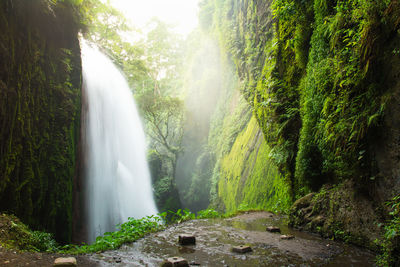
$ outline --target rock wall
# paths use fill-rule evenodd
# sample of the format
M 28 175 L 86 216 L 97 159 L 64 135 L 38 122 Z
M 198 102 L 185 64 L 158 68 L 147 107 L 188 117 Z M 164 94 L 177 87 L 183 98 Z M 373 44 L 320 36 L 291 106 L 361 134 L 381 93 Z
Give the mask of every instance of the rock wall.
M 277 167 L 290 189 L 286 192 L 295 200 L 307 196 L 301 205 L 295 204 L 292 210 L 292 221 L 294 225 L 360 244 L 373 246 L 373 239 L 381 234 L 378 225 L 388 219 L 388 209 L 384 203 L 399 193 L 398 140 L 399 72 L 400 8 L 398 0 L 373 1 L 355 0 L 343 1 L 309 0 L 304 1 L 286 0 L 259 1 L 255 0 L 222 0 L 218 1 L 203 1 L 200 13 L 200 20 L 219 40 L 227 55 L 235 64 L 241 93 L 251 107 L 269 148 L 268 156 L 264 164 L 269 165 L 269 160 Z M 227 176 L 220 176 L 220 198 L 227 199 L 238 189 L 229 178 L 232 168 L 228 168 Z M 236 176 L 243 178 L 250 176 L 240 170 Z M 228 205 L 232 206 L 236 199 L 230 197 Z M 247 146 L 252 147 L 251 138 Z M 261 192 L 269 189 L 260 187 Z M 308 194 L 312 192 L 321 192 L 313 195 Z M 242 179 L 242 189 L 246 185 Z
M 0 2 L 0 210 L 16 215 L 33 228 L 53 232 L 57 240 L 66 242 L 70 240 L 72 227 L 72 195 L 79 136 L 81 87 L 81 67 L 79 42 L 77 36 L 79 25 L 75 7 L 67 1 L 41 1 L 6 0 Z

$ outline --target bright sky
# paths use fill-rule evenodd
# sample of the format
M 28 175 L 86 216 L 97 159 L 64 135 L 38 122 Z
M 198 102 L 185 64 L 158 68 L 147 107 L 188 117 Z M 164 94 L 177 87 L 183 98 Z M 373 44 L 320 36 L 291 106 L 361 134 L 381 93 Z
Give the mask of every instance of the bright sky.
M 123 12 L 127 19 L 131 20 L 132 24 L 140 29 L 143 29 L 147 22 L 153 17 L 157 17 L 162 21 L 175 26 L 174 30 L 178 33 L 185 35 L 189 34 L 198 24 L 198 4 L 199 0 L 111 0 L 111 4 L 116 8 Z

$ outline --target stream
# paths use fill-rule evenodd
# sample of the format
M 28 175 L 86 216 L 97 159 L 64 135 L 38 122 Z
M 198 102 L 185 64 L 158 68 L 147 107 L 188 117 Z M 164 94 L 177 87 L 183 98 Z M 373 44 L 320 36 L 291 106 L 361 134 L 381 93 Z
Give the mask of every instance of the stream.
M 189 221 L 169 227 L 163 231 L 151 234 L 129 245 L 125 245 L 118 250 L 105 252 L 92 255 L 91 260 L 102 266 L 159 266 L 167 258 L 178 256 L 186 259 L 191 266 L 287 266 L 374 266 L 375 255 L 370 251 L 336 241 L 324 239 L 316 235 L 294 230 L 288 227 L 285 217 L 266 212 L 248 212 L 228 219 L 205 219 Z M 180 246 L 177 241 L 180 234 L 188 234 L 196 236 L 196 245 Z M 241 254 L 232 252 L 232 246 L 248 245 L 252 248 L 252 252 Z M 272 233 L 265 230 L 269 226 L 279 226 L 282 233 Z M 281 235 L 292 235 L 296 238 L 288 240 L 281 239 Z

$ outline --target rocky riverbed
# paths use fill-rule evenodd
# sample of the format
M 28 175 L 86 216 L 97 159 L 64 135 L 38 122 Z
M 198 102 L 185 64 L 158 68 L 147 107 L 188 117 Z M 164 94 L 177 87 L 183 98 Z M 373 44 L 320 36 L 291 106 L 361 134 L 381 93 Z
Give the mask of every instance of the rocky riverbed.
M 266 212 L 247 212 L 231 218 L 223 219 L 212 219 L 194 220 L 171 226 L 163 231 L 151 234 L 131 244 L 125 245 L 118 250 L 88 255 L 75 256 L 79 267 L 96 266 L 160 266 L 165 259 L 176 256 L 185 258 L 191 266 L 252 266 L 358 266 L 374 266 L 375 255 L 369 251 L 339 242 L 324 239 L 315 235 L 290 229 L 287 225 L 285 217 Z M 21 252 L 0 248 L 0 266 L 53 266 L 54 260 L 58 257 L 64 257 L 68 255 L 43 253 Z M 196 244 L 183 246 L 178 244 L 178 236 L 183 234 L 194 235 L 196 239 Z M 251 247 L 251 252 L 243 253 L 233 252 L 231 248 L 241 245 Z M 269 232 L 265 230 L 270 226 L 279 227 L 280 232 Z
M 288 228 L 285 217 L 278 216 L 267 212 L 250 212 L 226 219 L 207 219 L 190 221 L 172 226 L 164 231 L 152 234 L 131 244 L 124 246 L 118 250 L 101 253 L 89 256 L 90 260 L 101 266 L 159 266 L 165 259 L 175 256 L 185 258 L 191 266 L 299 266 L 373 266 L 375 255 L 367 250 L 362 249 L 339 242 L 323 239 L 317 236 Z M 178 244 L 178 237 L 181 234 L 195 235 L 196 239 L 196 245 L 182 246 Z M 246 245 L 251 247 L 253 251 L 246 253 L 240 253 L 232 252 L 232 247 L 240 245 Z M 281 233 L 265 231 L 268 226 L 276 226 L 280 228 Z M 287 239 L 291 235 L 295 238 Z

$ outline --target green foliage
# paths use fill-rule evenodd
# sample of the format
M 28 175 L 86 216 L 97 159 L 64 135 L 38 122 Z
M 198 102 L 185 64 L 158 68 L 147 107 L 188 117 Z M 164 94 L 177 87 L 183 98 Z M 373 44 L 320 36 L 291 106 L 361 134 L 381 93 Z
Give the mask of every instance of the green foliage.
M 169 165 L 169 170 L 167 174 L 172 177 L 175 177 L 176 166 L 178 154 L 182 152 L 183 122 L 184 113 L 183 102 L 177 97 L 164 96 L 158 95 L 151 91 L 149 91 L 137 96 L 138 103 L 146 122 L 146 131 L 152 141 L 150 147 L 163 157 L 163 163 Z
M 85 30 L 83 33 L 84 38 L 89 41 L 94 43 L 99 47 L 113 60 L 116 65 L 122 69 L 127 79 L 130 86 L 134 88 L 138 84 L 142 84 L 146 79 L 149 69 L 144 59 L 144 45 L 141 40 L 133 44 L 122 37 L 125 34 L 140 36 L 139 32 L 131 27 L 126 19 L 121 12 L 116 9 L 108 2 L 96 0 L 84 0 L 80 6 L 82 22 L 85 26 Z
M 169 210 L 176 211 L 182 207 L 180 200 L 179 195 L 174 179 L 169 175 L 168 177 L 169 169 L 165 170 L 168 165 L 166 163 L 167 159 L 166 159 L 161 155 L 154 150 L 149 150 L 148 158 L 154 191 L 154 197 L 157 207 L 160 212 L 164 212 Z
M 387 63 L 390 57 L 397 56 L 399 16 L 397 1 L 340 0 L 336 1 L 318 0 L 272 0 L 272 14 L 269 13 L 271 1 L 229 0 L 214 1 L 202 1 L 200 13 L 204 30 L 211 31 L 218 37 L 227 61 L 232 60 L 235 65 L 242 94 L 250 105 L 267 142 L 254 150 L 249 125 L 240 123 L 237 132 L 224 123 L 225 130 L 211 127 L 210 144 L 218 150 L 215 154 L 216 163 L 212 178 L 212 188 L 213 206 L 219 209 L 234 210 L 258 208 L 274 209 L 267 200 L 282 200 L 280 208 L 290 205 L 290 200 L 318 190 L 325 184 L 339 184 L 349 179 L 355 186 L 349 189 L 348 201 L 357 203 L 351 197 L 353 193 L 368 192 L 374 179 L 387 179 L 378 176 L 372 147 L 385 115 L 386 104 L 393 99 L 393 78 L 386 74 L 394 67 Z M 328 202 L 321 200 L 318 204 L 331 204 L 326 208 L 331 216 L 325 226 L 314 226 L 336 238 L 359 244 L 366 244 L 365 232 L 350 228 L 347 218 L 335 212 L 347 202 L 338 200 L 339 194 L 332 194 L 333 198 Z M 398 248 L 389 242 L 398 243 L 397 237 L 393 239 L 387 239 L 384 258 L 396 261 L 393 257 L 398 254 Z M 399 222 L 395 219 L 386 228 L 386 237 L 397 236 Z M 273 187 L 276 198 L 267 192 Z M 225 132 L 234 132 L 231 139 Z M 374 217 L 367 210 L 364 216 Z M 224 120 L 219 119 L 218 123 L 223 126 Z M 352 215 L 351 211 L 346 210 L 345 214 Z
M 242 93 L 253 108 L 258 122 L 271 149 L 270 155 L 290 186 L 292 195 L 301 195 L 320 188 L 324 183 L 341 181 L 343 177 L 367 177 L 370 170 L 368 166 L 367 136 L 380 125 L 389 96 L 386 93 L 378 60 L 384 41 L 389 31 L 395 31 L 388 23 L 384 24 L 387 7 L 391 1 L 368 1 L 362 0 L 340 1 L 312 0 L 297 1 L 293 0 L 276 0 L 272 2 L 272 15 L 267 12 L 270 7 L 268 2 L 234 1 L 202 2 L 204 17 L 210 17 L 209 13 L 213 11 L 213 26 L 225 48 L 234 62 L 242 85 Z
M 196 218 L 198 219 L 215 218 L 219 218 L 223 216 L 218 212 L 215 210 L 211 208 L 209 208 L 207 209 L 198 211 L 197 214 Z
M 198 211 L 197 214 L 193 213 L 187 209 L 179 209 L 175 212 L 169 211 L 161 215 L 167 218 L 167 223 L 181 223 L 185 221 L 197 219 L 219 218 L 226 216 L 213 209 L 214 208 L 209 208 L 207 209 Z
M 181 223 L 185 221 L 192 220 L 196 218 L 196 214 L 194 213 L 193 213 L 187 209 L 179 209 L 175 212 L 171 211 L 168 211 L 167 214 L 168 222 L 173 223 Z
M 84 244 L 80 246 L 71 244 L 60 247 L 53 238 L 52 234 L 38 231 L 32 231 L 16 217 L 3 214 L 0 215 L 1 228 L 0 237 L 0 244 L 6 248 L 17 249 L 27 251 L 42 251 L 72 254 L 91 253 L 117 249 L 122 245 L 139 239 L 150 233 L 162 230 L 169 224 L 176 223 L 180 223 L 188 220 L 212 218 L 219 218 L 223 215 L 212 209 L 200 210 L 197 215 L 186 209 L 178 209 L 176 212 L 170 211 L 146 217 L 140 219 L 128 218 L 128 221 L 117 226 L 117 231 L 106 233 L 102 236 L 97 237 L 95 243 L 88 245 Z
M 199 211 L 197 216 L 193 213 L 186 209 L 178 209 L 176 212 L 172 211 L 164 212 L 157 215 L 148 216 L 141 219 L 128 218 L 128 221 L 117 226 L 118 231 L 112 232 L 108 232 L 101 236 L 97 237 L 95 242 L 90 245 L 83 245 L 79 246 L 75 245 L 67 245 L 61 248 L 58 252 L 72 254 L 91 253 L 117 249 L 124 244 L 132 242 L 141 238 L 150 233 L 159 231 L 164 229 L 167 225 L 166 223 L 170 224 L 175 223 L 181 223 L 185 221 L 196 219 L 215 218 L 222 217 L 219 213 L 212 209 L 210 209 Z
M 40 251 L 53 252 L 57 250 L 58 249 L 58 245 L 53 236 L 51 233 L 49 233 L 38 231 L 34 231 L 33 230 L 31 239 L 32 245 L 35 249 L 34 250 Z
M 379 71 L 372 73 L 368 66 L 373 63 L 369 59 L 365 62 L 364 46 L 369 47 L 375 45 L 365 34 L 375 30 L 377 17 L 382 15 L 385 5 L 376 2 L 352 1 L 338 1 L 336 5 L 329 5 L 324 1 L 316 1 L 314 6 L 316 23 L 311 42 L 310 58 L 307 68 L 307 74 L 300 86 L 302 111 L 302 126 L 296 166 L 297 187 L 298 193 L 303 194 L 310 190 L 317 190 L 322 184 L 333 181 L 338 182 L 344 177 L 359 176 L 361 168 L 367 170 L 363 159 L 365 151 L 365 138 L 369 130 L 376 126 L 382 118 L 386 101 L 385 89 L 380 82 Z M 378 35 L 371 38 L 379 38 Z
M 390 201 L 386 203 L 386 204 L 390 210 L 389 214 L 391 218 L 384 226 L 384 231 L 383 240 L 379 241 L 377 239 L 376 243 L 381 247 L 381 254 L 377 258 L 377 262 L 378 266 L 396 266 L 400 264 L 400 202 L 400 195 L 397 195 Z
M 168 176 L 160 179 L 157 182 L 153 183 L 155 200 L 157 204 L 158 210 L 162 212 L 170 210 L 179 210 L 182 206 L 179 198 L 179 194 L 177 189 L 173 178 Z
M 364 176 L 354 173 L 365 167 L 365 161 L 359 158 L 359 152 L 365 150 L 365 139 L 369 130 L 377 126 L 382 118 L 387 97 L 380 81 L 380 72 L 371 65 L 377 60 L 371 56 L 372 51 L 379 52 L 379 44 L 376 40 L 384 37 L 377 29 L 389 2 L 356 0 L 331 2 L 323 0 L 310 1 L 275 0 L 272 5 L 275 27 L 271 27 L 272 15 L 264 13 L 270 8 L 267 3 L 254 3 L 244 0 L 222 1 L 213 7 L 215 28 L 220 34 L 221 43 L 225 46 L 232 57 L 243 86 L 242 93 L 253 107 L 259 124 L 271 149 L 270 155 L 286 178 L 294 194 L 301 195 L 310 191 L 319 189 L 324 183 L 332 181 L 337 182 L 343 177 L 356 176 Z M 204 14 L 211 10 L 210 3 L 203 2 L 205 9 Z M 259 31 L 263 31 L 263 37 L 259 36 Z
M 74 254 L 83 253 L 90 253 L 108 250 L 118 249 L 122 245 L 126 243 L 132 242 L 136 240 L 145 236 L 146 234 L 164 229 L 165 226 L 163 222 L 163 217 L 151 215 L 140 219 L 129 218 L 128 221 L 117 226 L 118 231 L 112 232 L 107 232 L 102 236 L 97 237 L 95 242 L 90 245 L 84 245 L 80 246 L 74 245 L 67 245 L 61 248 L 60 252 L 65 253 L 70 253 Z

